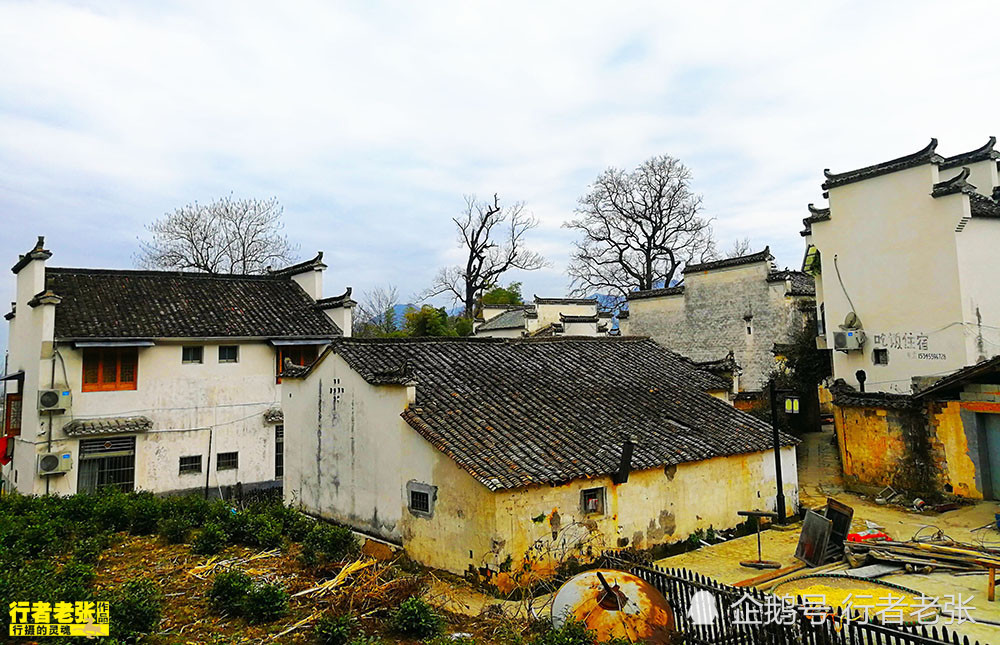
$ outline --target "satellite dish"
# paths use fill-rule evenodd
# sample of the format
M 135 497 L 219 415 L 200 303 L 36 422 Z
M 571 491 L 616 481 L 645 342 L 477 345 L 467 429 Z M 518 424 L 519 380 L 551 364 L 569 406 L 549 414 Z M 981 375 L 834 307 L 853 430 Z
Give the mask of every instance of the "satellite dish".
M 559 628 L 570 618 L 583 621 L 589 629 L 594 630 L 601 641 L 617 638 L 652 644 L 670 644 L 676 635 L 674 611 L 661 593 L 649 583 L 627 572 L 610 569 L 599 569 L 581 573 L 567 581 L 558 591 L 553 599 L 552 614 L 553 627 Z
M 842 327 L 846 329 L 857 329 L 861 327 L 860 319 L 853 310 L 846 315 L 845 320 Z

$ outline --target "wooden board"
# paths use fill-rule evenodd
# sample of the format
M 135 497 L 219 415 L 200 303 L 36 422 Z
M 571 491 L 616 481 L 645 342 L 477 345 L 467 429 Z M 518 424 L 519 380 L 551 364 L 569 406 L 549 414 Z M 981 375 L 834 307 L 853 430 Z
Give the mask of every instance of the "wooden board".
M 833 521 L 811 510 L 806 513 L 799 541 L 794 557 L 812 567 L 816 567 L 823 564 L 833 525 Z

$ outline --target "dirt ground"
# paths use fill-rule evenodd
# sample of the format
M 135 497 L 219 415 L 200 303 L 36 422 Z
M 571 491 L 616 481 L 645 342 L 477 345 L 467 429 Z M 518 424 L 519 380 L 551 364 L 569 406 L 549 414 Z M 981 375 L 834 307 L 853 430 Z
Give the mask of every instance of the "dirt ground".
M 875 523 L 894 539 L 907 540 L 919 533 L 924 536 L 939 530 L 956 541 L 974 543 L 982 539 L 1000 546 L 1000 532 L 994 529 L 971 531 L 991 522 L 1000 506 L 994 501 L 981 502 L 943 513 L 917 512 L 893 506 L 881 506 L 868 499 L 845 491 L 839 479 L 839 462 L 831 431 L 807 434 L 798 450 L 800 496 L 805 507 L 816 508 L 825 505 L 827 497 L 832 497 L 854 508 L 854 531 L 867 529 L 866 520 Z M 944 573 L 891 575 L 879 579 L 922 592 L 928 596 L 942 598 L 947 595 L 962 594 L 971 600 L 969 613 L 974 620 L 997 622 L 998 626 L 981 622 L 956 626 L 956 632 L 983 643 L 1000 643 L 1000 598 L 992 603 L 986 600 L 986 574 L 958 576 Z M 756 536 L 748 536 L 657 561 L 661 567 L 687 568 L 729 585 L 756 576 L 762 572 L 740 566 L 739 561 L 757 559 Z M 778 561 L 785 567 L 797 563 L 793 556 L 799 537 L 799 526 L 792 530 L 767 530 L 762 533 L 761 540 L 764 559 Z

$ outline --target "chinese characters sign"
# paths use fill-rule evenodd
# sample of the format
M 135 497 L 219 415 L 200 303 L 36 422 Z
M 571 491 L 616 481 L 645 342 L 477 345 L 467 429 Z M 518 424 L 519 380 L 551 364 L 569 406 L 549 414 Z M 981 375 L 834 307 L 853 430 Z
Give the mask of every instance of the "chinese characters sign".
M 14 601 L 9 603 L 10 625 L 10 637 L 64 636 L 83 636 L 88 637 L 109 636 L 109 603 L 89 601 L 67 602 L 38 602 Z

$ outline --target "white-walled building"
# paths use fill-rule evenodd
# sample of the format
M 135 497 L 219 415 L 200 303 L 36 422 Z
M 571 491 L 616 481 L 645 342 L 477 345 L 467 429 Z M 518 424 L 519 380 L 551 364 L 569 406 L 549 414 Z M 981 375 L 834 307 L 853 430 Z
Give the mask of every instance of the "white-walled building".
M 765 389 L 775 366 L 776 349 L 790 342 L 813 315 L 815 290 L 812 277 L 802 272 L 776 269 L 768 247 L 761 252 L 685 266 L 683 284 L 666 288 L 636 291 L 628 294 L 628 310 L 619 315 L 619 326 L 623 335 L 647 335 L 668 348 L 697 362 L 717 362 L 729 356 L 739 368 L 736 390 L 748 393 L 758 393 Z
M 348 294 L 322 300 L 323 256 L 267 275 L 246 276 L 172 272 L 61 268 L 46 267 L 50 255 L 40 237 L 36 246 L 15 263 L 16 300 L 6 318 L 9 322 L 7 373 L 3 376 L 6 405 L 0 458 L 3 487 L 29 494 L 69 494 L 108 485 L 161 492 L 202 489 L 214 494 L 236 483 L 248 488 L 278 485 L 283 473 L 283 428 L 278 374 L 285 360 L 307 365 L 334 338 L 350 332 L 352 302 Z
M 612 317 L 611 312 L 599 309 L 597 298 L 542 298 L 535 296 L 532 304 L 520 305 L 484 305 L 480 317 L 475 321 L 474 335 L 479 337 L 512 338 L 543 336 L 598 336 L 607 335 Z
M 938 155 L 936 139 L 920 151 L 894 160 L 843 173 L 827 172 L 823 187 L 830 203 L 827 208 L 810 207 L 810 216 L 804 220 L 807 248 L 804 269 L 815 274 L 820 346 L 833 349 L 833 375 L 858 388 L 857 372 L 864 371 L 866 390 L 909 393 L 913 377 L 939 377 L 1000 353 L 1000 289 L 996 288 L 1000 267 L 1000 204 L 998 200 L 998 154 L 993 136 L 983 147 L 948 158 Z
M 370 535 L 402 545 L 412 559 L 432 567 L 483 576 L 504 587 L 504 571 L 552 572 L 561 558 L 598 556 L 602 549 L 631 546 L 641 550 L 684 539 L 699 528 L 725 528 L 739 524 L 738 510 L 776 506 L 776 478 L 771 426 L 708 393 L 727 389 L 729 383 L 645 338 L 546 337 L 529 339 L 456 338 L 346 339 L 335 341 L 310 368 L 292 370 L 284 376 L 282 404 L 287 426 L 285 500 L 307 512 L 341 522 Z M 781 456 L 788 510 L 798 507 L 794 438 L 781 434 Z

